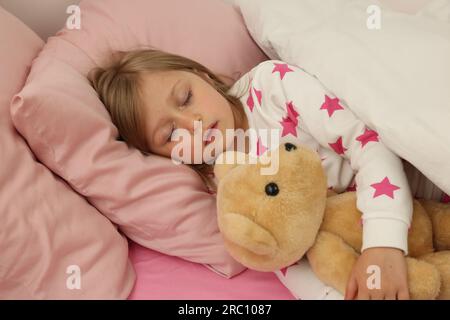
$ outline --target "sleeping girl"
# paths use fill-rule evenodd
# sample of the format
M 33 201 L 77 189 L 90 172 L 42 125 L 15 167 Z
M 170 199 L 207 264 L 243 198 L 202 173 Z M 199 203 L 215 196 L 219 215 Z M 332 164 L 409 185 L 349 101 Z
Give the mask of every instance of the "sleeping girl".
M 226 130 L 276 129 L 279 134 L 279 141 L 298 143 L 309 147 L 319 154 L 328 179 L 328 187 L 337 193 L 352 189 L 357 193 L 357 207 L 362 212 L 363 244 L 362 253 L 354 267 L 346 291 L 346 299 L 409 299 L 405 256 L 408 252 L 407 237 L 412 215 L 412 196 L 446 201 L 445 195 L 418 171 L 387 148 L 376 131 L 368 127 L 351 112 L 344 102 L 327 89 L 315 78 L 299 67 L 276 60 L 265 61 L 256 66 L 233 84 L 223 77 L 215 74 L 204 66 L 188 58 L 156 50 L 137 50 L 123 53 L 117 61 L 105 68 L 95 68 L 90 74 L 91 83 L 109 112 L 122 140 L 146 154 L 155 154 L 169 158 L 173 157 L 178 140 L 174 138 L 177 129 L 187 131 L 193 136 L 200 132 L 205 137 L 200 144 L 190 146 L 189 154 L 217 145 L 211 154 L 213 160 L 223 151 L 233 149 L 260 156 L 275 146 L 261 136 L 246 135 L 244 145 L 226 139 Z M 196 165 L 191 158 L 190 166 L 199 173 L 211 193 L 216 192 L 211 159 L 203 159 L 202 163 Z M 366 271 L 370 265 L 378 265 L 381 271 L 381 289 L 369 289 L 366 284 L 368 275 Z M 216 130 L 224 140 L 212 139 L 211 130 Z

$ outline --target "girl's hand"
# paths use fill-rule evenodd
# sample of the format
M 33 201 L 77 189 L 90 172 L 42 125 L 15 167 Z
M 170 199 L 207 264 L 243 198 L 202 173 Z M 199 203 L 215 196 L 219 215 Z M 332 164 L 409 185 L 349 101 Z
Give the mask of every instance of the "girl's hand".
M 367 249 L 363 251 L 352 270 L 347 287 L 345 295 L 346 300 L 352 299 L 365 300 L 369 299 L 380 300 L 393 300 L 397 299 L 401 300 L 405 300 L 409 299 L 409 293 L 407 279 L 407 273 L 406 260 L 402 250 L 394 248 L 377 247 Z M 380 288 L 373 288 L 373 284 L 378 283 L 374 277 L 380 277 L 379 282 Z M 373 272 L 374 269 L 380 271 L 378 274 Z

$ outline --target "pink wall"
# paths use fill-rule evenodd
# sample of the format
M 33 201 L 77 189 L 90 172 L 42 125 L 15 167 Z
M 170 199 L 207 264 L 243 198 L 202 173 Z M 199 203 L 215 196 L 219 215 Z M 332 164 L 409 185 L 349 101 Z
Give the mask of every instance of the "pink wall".
M 46 40 L 48 36 L 54 35 L 64 24 L 68 16 L 66 13 L 66 9 L 69 5 L 79 3 L 81 0 L 41 0 L 37 1 L 23 0 L 0 0 L 0 5 L 8 11 L 18 17 L 26 24 L 30 27 L 42 38 Z M 414 13 L 430 0 L 378 0 L 381 3 L 396 10 L 410 13 Z M 238 3 L 240 0 L 221 0 L 230 3 Z
M 66 13 L 67 6 L 74 4 L 78 4 L 81 0 L 40 0 L 36 1 L 24 0 L 0 0 L 0 5 L 5 9 L 20 19 L 38 34 L 42 39 L 46 40 L 48 36 L 54 35 L 58 30 L 64 26 L 66 19 L 70 15 Z

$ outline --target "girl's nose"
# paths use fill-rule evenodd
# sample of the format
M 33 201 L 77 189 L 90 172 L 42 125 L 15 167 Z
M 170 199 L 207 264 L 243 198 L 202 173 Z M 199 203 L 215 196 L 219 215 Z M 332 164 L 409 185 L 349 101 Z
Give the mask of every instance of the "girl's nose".
M 194 134 L 196 129 L 198 131 L 202 129 L 202 123 L 199 123 L 196 125 L 195 121 L 202 121 L 202 119 L 201 115 L 197 114 L 185 114 L 181 116 L 180 117 L 178 121 L 178 128 L 184 128 Z

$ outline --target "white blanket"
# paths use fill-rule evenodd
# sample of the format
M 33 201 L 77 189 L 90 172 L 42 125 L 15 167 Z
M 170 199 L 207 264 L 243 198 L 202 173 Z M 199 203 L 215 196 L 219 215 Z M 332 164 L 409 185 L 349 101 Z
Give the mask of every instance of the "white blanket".
M 241 11 L 250 34 L 266 54 L 272 59 L 278 59 L 301 67 L 318 78 L 325 86 L 348 105 L 352 111 L 369 126 L 378 132 L 383 142 L 399 156 L 410 162 L 446 193 L 450 195 L 450 0 L 433 0 L 420 12 L 415 15 L 407 15 L 384 8 L 379 2 L 371 0 L 233 0 Z M 298 299 L 341 299 L 341 295 L 318 280 L 311 271 L 309 265 L 304 259 L 286 270 L 276 272 L 279 278 Z
M 410 162 L 446 193 L 450 195 L 450 0 L 433 1 L 417 15 L 409 15 L 395 12 L 381 6 L 376 0 L 234 0 L 235 4 L 240 8 L 250 34 L 271 59 L 279 59 L 299 66 L 315 76 L 330 90 L 347 103 L 351 110 L 369 126 L 377 131 L 385 144 L 398 155 Z M 373 22 L 373 4 L 378 4 L 380 10 L 380 29 L 369 29 L 366 21 Z

